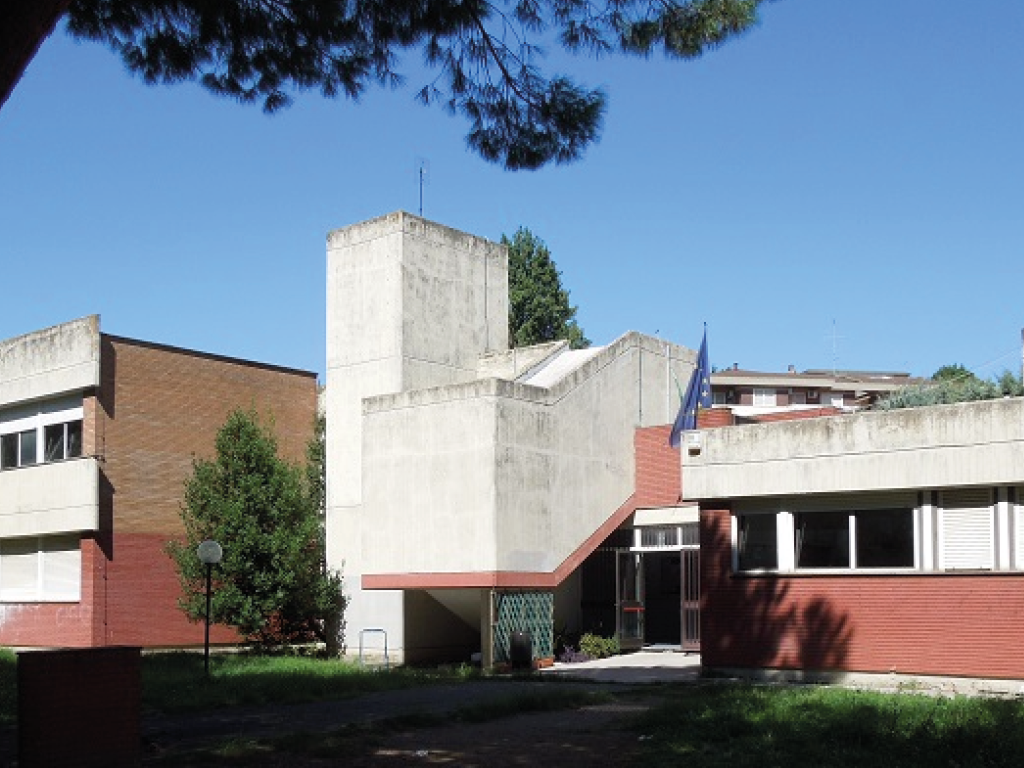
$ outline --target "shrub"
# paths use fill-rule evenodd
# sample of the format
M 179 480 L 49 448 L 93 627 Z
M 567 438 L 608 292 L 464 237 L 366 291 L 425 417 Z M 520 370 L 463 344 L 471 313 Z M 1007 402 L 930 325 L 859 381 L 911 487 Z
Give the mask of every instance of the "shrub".
M 584 654 L 593 659 L 604 658 L 619 654 L 620 648 L 617 638 L 613 637 L 603 637 L 588 633 L 581 637 L 579 645 L 579 651 Z

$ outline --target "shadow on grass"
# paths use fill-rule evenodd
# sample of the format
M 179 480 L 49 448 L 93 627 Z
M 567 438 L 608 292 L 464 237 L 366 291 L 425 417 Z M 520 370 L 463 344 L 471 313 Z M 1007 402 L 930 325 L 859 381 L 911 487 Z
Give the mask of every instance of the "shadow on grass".
M 643 764 L 649 768 L 693 762 L 707 768 L 842 766 L 929 768 L 936 766 L 1019 766 L 1024 749 L 1024 705 L 1018 701 L 960 698 L 948 699 L 914 695 L 891 695 L 823 688 L 786 688 L 721 685 L 678 690 L 662 705 L 642 716 L 635 724 L 645 745 Z
M 526 714 L 549 713 L 606 703 L 616 698 L 608 692 L 590 691 L 571 685 L 555 683 L 535 692 L 517 694 L 462 707 L 446 713 L 424 712 L 411 712 L 381 719 L 347 724 L 328 732 L 302 731 L 275 736 L 255 737 L 229 737 L 204 746 L 178 751 L 171 751 L 150 759 L 148 764 L 184 766 L 217 764 L 260 765 L 306 764 L 303 760 L 333 760 L 366 758 L 395 734 L 413 732 L 456 725 L 478 725 Z M 480 743 L 481 748 L 508 751 L 509 745 L 503 741 L 500 745 Z
M 461 668 L 446 668 L 427 670 L 404 668 L 385 670 L 362 666 L 348 661 L 295 656 L 273 656 L 241 653 L 216 655 L 210 659 L 210 678 L 205 676 L 202 656 L 194 653 L 145 654 L 142 666 L 143 705 L 148 709 L 167 713 L 198 712 L 226 707 L 271 704 L 290 704 L 340 699 L 377 691 L 401 689 L 444 682 L 453 682 L 479 677 L 475 671 Z

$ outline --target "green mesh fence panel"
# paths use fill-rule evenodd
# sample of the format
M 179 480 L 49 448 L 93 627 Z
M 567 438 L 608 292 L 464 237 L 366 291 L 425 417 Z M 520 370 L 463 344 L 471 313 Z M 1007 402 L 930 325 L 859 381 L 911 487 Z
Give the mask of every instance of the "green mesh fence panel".
M 514 592 L 498 591 L 494 596 L 497 622 L 494 634 L 494 660 L 499 663 L 510 661 L 510 639 L 513 632 L 521 631 L 530 633 L 532 644 L 532 655 L 534 659 L 553 657 L 553 593 L 537 591 L 518 591 Z

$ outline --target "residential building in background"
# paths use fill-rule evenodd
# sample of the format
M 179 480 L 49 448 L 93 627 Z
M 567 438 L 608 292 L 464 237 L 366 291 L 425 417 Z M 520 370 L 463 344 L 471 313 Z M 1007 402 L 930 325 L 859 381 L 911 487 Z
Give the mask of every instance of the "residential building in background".
M 784 373 L 743 370 L 736 364 L 729 368 L 713 371 L 711 378 L 713 402 L 715 406 L 728 406 L 739 419 L 771 413 L 810 411 L 825 409 L 836 412 L 857 410 L 869 406 L 878 399 L 902 388 L 919 385 L 926 380 L 901 372 L 805 370 L 799 373 L 793 365 Z

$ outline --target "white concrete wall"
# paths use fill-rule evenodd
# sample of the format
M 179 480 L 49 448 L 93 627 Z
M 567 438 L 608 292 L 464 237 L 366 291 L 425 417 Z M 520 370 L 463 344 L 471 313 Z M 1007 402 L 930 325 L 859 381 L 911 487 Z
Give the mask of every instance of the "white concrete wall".
M 366 521 L 364 536 L 364 573 L 493 571 L 497 556 L 495 518 L 483 512 L 494 509 L 496 493 L 495 441 L 498 380 L 488 380 L 372 400 L 364 424 L 364 513 Z
M 1024 398 L 1008 399 L 859 413 L 841 416 L 704 430 L 702 434 L 703 447 L 698 455 L 682 454 L 683 494 L 687 499 L 720 499 L 797 494 L 1011 484 L 1024 480 Z
M 100 343 L 99 316 L 90 316 L 0 342 L 0 408 L 17 403 L 40 399 L 97 386 L 99 382 Z
M 684 383 L 693 367 L 694 352 L 630 332 L 546 389 L 494 379 L 367 400 L 364 424 L 364 513 L 374 524 L 366 529 L 364 569 L 369 574 L 476 574 L 496 572 L 552 573 L 634 492 L 634 428 L 671 422 L 679 403 L 672 373 Z
M 473 380 L 481 353 L 506 350 L 508 305 L 507 256 L 503 246 L 400 212 L 329 233 L 327 245 L 327 361 L 326 390 L 328 486 L 328 563 L 343 570 L 351 600 L 347 614 L 349 645 L 354 648 L 361 628 L 376 627 L 387 629 L 391 646 L 400 658 L 404 642 L 403 605 L 401 592 L 366 592 L 360 588 L 367 548 L 363 536 L 377 524 L 364 508 L 363 435 L 363 398 Z M 397 493 L 410 499 L 416 489 L 400 476 L 389 481 Z
M 99 530 L 99 469 L 97 461 L 91 458 L 80 458 L 57 463 L 41 464 L 0 472 L 0 538 L 6 538 L 83 531 Z

